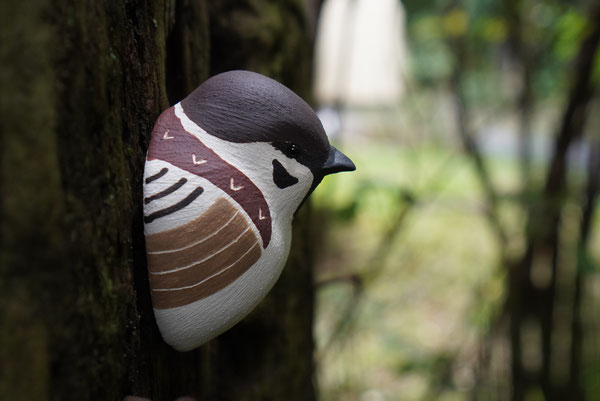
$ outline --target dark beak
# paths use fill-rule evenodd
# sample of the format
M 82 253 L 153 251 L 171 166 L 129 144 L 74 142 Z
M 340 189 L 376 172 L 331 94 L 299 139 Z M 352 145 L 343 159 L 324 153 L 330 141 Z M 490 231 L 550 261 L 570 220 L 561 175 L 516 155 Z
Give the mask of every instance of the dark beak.
M 314 172 L 315 176 L 311 187 L 298 209 L 305 202 L 308 197 L 322 180 L 325 175 L 327 175 L 345 171 L 354 171 L 356 168 L 353 162 L 341 152 L 334 147 L 330 146 L 329 154 L 327 159 L 320 169 Z
M 356 168 L 353 162 L 346 156 L 341 152 L 331 145 L 329 153 L 328 158 L 321 168 L 320 171 L 322 176 L 345 171 L 354 171 Z

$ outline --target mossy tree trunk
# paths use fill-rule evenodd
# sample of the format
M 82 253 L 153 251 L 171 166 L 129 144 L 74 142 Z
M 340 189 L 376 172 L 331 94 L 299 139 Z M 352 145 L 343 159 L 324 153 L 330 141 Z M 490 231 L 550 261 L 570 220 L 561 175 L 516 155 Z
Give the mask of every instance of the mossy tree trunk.
M 250 69 L 274 77 L 306 97 L 310 81 L 311 43 L 303 1 L 229 1 L 177 0 L 81 2 L 38 0 L 24 1 L 6 0 L 0 4 L 0 140 L 0 400 L 121 400 L 126 395 L 137 395 L 161 401 L 188 394 L 200 400 L 314 400 L 312 377 L 312 285 L 309 211 L 305 208 L 297 218 L 292 256 L 279 282 L 259 308 L 237 327 L 196 351 L 178 354 L 162 342 L 153 318 L 147 280 L 142 221 L 141 182 L 145 153 L 154 121 L 162 110 L 179 100 L 210 75 L 234 68 Z

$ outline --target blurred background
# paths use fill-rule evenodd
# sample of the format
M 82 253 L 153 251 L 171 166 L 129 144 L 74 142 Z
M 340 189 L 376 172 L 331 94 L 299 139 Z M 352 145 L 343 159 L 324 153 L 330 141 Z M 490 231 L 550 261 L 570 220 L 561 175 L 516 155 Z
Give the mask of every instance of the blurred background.
M 130 394 L 157 401 L 172 401 L 188 395 L 200 401 L 600 401 L 600 218 L 596 212 L 600 182 L 600 2 L 596 0 L 108 0 L 102 1 L 2 0 L 0 12 L 0 401 L 120 401 Z M 211 76 L 233 69 L 253 70 L 278 80 L 315 106 L 333 143 L 354 161 L 358 170 L 326 178 L 295 218 L 292 250 L 279 280 L 262 303 L 238 325 L 200 348 L 181 354 L 165 344 L 156 326 L 150 296 L 143 230 L 142 177 L 147 147 L 156 118 Z
M 322 228 L 316 268 L 317 308 L 315 327 L 318 382 L 322 400 L 367 401 L 402 400 L 600 400 L 600 256 L 599 219 L 595 213 L 600 175 L 600 111 L 597 87 L 600 79 L 599 4 L 581 1 L 477 0 L 327 0 L 322 2 L 316 38 L 313 90 L 319 114 L 332 141 L 355 161 L 358 170 L 327 179 L 314 195 L 318 225 Z

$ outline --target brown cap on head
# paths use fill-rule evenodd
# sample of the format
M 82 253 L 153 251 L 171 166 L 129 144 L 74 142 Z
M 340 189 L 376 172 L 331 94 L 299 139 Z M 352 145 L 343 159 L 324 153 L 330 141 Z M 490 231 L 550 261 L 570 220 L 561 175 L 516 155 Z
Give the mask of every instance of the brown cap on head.
M 312 171 L 314 178 L 309 194 L 321 181 L 325 175 L 345 171 L 352 171 L 356 168 L 349 158 L 329 144 L 327 136 L 317 115 L 307 103 L 292 91 L 278 82 L 260 74 L 248 71 L 230 71 L 212 77 L 201 85 L 181 102 L 184 112 L 191 120 L 210 134 L 224 140 L 237 143 L 268 142 L 287 156 L 306 166 Z M 287 183 L 278 186 L 286 188 Z
M 329 142 L 319 119 L 310 106 L 291 90 L 274 80 L 260 74 L 248 71 L 230 71 L 212 77 L 201 85 L 181 102 L 185 114 L 199 126 L 212 135 L 227 141 L 240 143 L 255 142 L 265 142 L 272 143 L 276 146 L 282 146 L 287 143 L 294 143 L 298 148 L 297 160 L 312 169 L 318 169 L 327 160 L 330 150 Z

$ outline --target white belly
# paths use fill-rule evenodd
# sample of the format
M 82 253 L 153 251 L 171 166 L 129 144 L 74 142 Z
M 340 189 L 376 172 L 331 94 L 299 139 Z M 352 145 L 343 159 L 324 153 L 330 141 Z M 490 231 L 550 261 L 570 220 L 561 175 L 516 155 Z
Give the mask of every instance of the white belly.
M 151 177 L 166 168 L 169 172 L 159 179 L 143 185 L 145 198 L 152 197 L 185 177 L 186 182 L 173 192 L 145 204 L 145 216 L 149 216 L 185 199 L 195 188 L 202 187 L 204 191 L 187 206 L 145 224 L 150 280 L 155 316 L 159 329 L 165 341 L 179 351 L 190 350 L 210 340 L 233 326 L 248 314 L 264 297 L 278 279 L 289 253 L 291 238 L 291 221 L 274 218 L 272 222 L 272 236 L 267 248 L 263 248 L 259 232 L 244 211 L 224 192 L 206 180 L 163 161 L 153 160 L 146 163 L 145 178 Z M 178 301 L 170 301 L 169 296 L 182 298 L 175 293 L 189 293 L 191 288 L 201 291 L 207 280 L 216 280 L 221 271 L 226 270 L 228 266 L 214 266 L 216 273 L 211 276 L 203 276 L 202 265 L 186 262 L 181 267 L 173 266 L 164 269 L 161 265 L 171 253 L 173 248 L 181 249 L 181 245 L 164 244 L 158 251 L 150 239 L 169 231 L 177 233 L 187 223 L 210 211 L 211 207 L 223 200 L 232 207 L 237 207 L 236 218 L 242 222 L 241 230 L 251 230 L 256 243 L 253 249 L 259 248 L 261 252 L 258 260 L 233 281 L 219 287 L 208 295 L 193 295 L 192 301 Z M 165 276 L 182 274 L 186 270 L 188 274 L 185 285 L 170 284 L 165 287 Z M 182 232 L 189 237 L 186 243 L 194 243 L 193 235 L 204 235 L 201 229 L 193 232 L 188 229 Z M 201 277 L 197 280 L 189 281 L 192 267 Z M 215 244 L 214 253 L 228 244 Z M 208 259 L 201 252 L 196 259 Z M 176 282 L 182 277 L 175 277 L 170 282 Z M 212 227 L 212 233 L 220 227 Z M 227 253 L 229 248 L 220 253 Z

